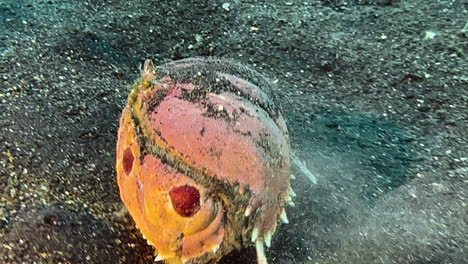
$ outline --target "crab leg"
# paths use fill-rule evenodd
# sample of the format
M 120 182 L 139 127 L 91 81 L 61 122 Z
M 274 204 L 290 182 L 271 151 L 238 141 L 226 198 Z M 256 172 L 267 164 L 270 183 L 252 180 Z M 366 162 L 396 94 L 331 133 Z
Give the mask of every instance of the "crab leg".
M 257 239 L 255 242 L 256 250 L 257 254 L 257 258 L 258 264 L 268 264 L 267 261 L 264 250 L 263 242 L 264 243 L 263 239 Z

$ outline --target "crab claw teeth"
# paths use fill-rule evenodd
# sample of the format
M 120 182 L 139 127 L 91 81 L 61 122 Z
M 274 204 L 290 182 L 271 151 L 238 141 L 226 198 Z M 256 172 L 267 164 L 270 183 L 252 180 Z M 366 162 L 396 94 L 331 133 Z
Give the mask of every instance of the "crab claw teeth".
M 295 180 L 296 178 L 294 174 L 291 174 L 290 177 L 291 179 Z
M 295 205 L 293 201 L 291 200 L 287 202 L 289 206 L 294 207 L 295 207 Z
M 252 242 L 256 242 L 259 234 L 259 232 L 258 228 L 254 228 L 252 232 L 251 240 Z
M 286 211 L 283 209 L 280 215 L 280 219 L 281 219 L 283 223 L 288 224 L 289 222 L 289 221 L 287 217 Z
M 271 245 L 272 233 L 267 233 L 265 237 L 264 238 L 265 245 L 269 248 Z
M 255 243 L 257 255 L 257 258 L 258 264 L 267 264 L 267 260 L 265 254 L 263 245 L 264 241 L 261 239 L 257 239 Z

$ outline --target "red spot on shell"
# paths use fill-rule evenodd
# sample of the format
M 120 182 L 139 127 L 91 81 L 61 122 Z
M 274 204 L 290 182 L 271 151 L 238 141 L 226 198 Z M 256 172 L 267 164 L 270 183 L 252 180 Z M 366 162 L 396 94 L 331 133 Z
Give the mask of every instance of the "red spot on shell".
M 123 165 L 125 173 L 128 175 L 131 173 L 133 167 L 134 157 L 134 156 L 130 148 L 128 148 L 124 151 L 123 158 Z
M 190 217 L 197 213 L 200 208 L 200 195 L 198 190 L 194 187 L 187 185 L 175 187 L 170 192 L 171 201 L 174 209 L 178 214 L 184 217 Z

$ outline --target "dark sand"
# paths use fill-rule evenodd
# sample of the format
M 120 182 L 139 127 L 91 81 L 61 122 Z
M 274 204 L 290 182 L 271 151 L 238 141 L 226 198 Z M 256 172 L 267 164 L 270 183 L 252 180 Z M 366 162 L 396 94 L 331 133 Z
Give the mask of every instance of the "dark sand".
M 185 57 L 210 55 L 235 59 L 254 67 L 275 82 L 296 152 L 318 178 L 318 184 L 313 185 L 298 171 L 293 185 L 297 194 L 296 207 L 288 209 L 290 224 L 281 227 L 267 253 L 270 263 L 468 263 L 467 195 L 468 179 L 467 152 L 468 46 L 467 1 L 432 0 L 224 1 L 202 0 L 193 1 L 31 0 L 0 0 L 0 263 L 152 263 L 152 250 L 141 237 L 128 215 L 122 214 L 114 170 L 114 158 L 118 119 L 133 80 L 138 77 L 138 66 L 148 57 L 158 64 Z M 248 249 L 224 258 L 223 263 L 256 263 L 254 250 Z

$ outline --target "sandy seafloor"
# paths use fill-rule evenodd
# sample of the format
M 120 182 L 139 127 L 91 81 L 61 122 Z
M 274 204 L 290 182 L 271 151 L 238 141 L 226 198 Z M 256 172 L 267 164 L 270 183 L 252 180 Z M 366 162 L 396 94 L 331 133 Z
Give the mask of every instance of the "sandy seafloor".
M 270 263 L 452 263 L 457 264 L 468 263 L 467 195 L 468 185 L 467 127 L 468 69 L 468 2 L 460 0 L 247 1 L 233 0 L 160 1 L 72 0 L 0 0 L 0 263 L 152 263 L 152 250 L 142 238 L 128 215 L 120 213 L 122 207 L 115 178 L 115 148 L 118 119 L 132 83 L 138 76 L 138 66 L 148 57 L 157 64 L 193 56 L 215 56 L 234 59 L 252 66 L 273 81 L 289 127 L 293 148 L 319 180 L 314 186 L 297 170 L 293 187 L 298 195 L 295 208 L 288 208 L 290 224 L 282 225 L 266 253 Z M 254 250 L 250 248 L 225 257 L 220 263 L 256 263 Z

